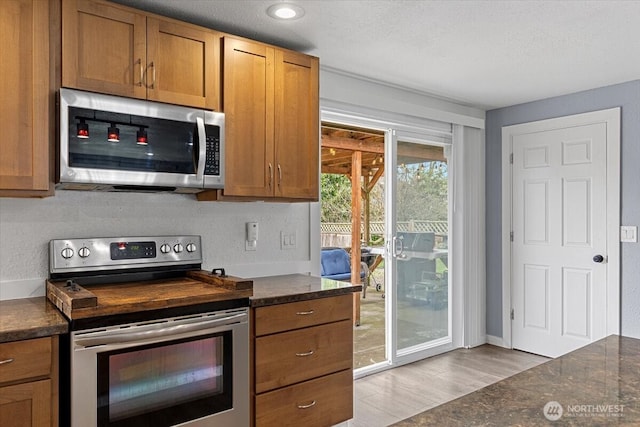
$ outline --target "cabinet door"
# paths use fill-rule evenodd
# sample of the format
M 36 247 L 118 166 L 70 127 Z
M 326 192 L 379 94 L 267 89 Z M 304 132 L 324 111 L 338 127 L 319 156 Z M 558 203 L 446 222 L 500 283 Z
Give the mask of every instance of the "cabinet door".
M 225 153 L 226 171 L 224 195 L 233 196 L 272 196 L 274 192 L 275 179 L 273 118 L 274 104 L 274 49 L 261 44 L 230 38 L 224 38 L 223 108 L 226 118 L 225 124 L 226 130 Z
M 279 197 L 319 200 L 319 84 L 318 59 L 299 53 L 277 50 L 275 58 L 276 62 L 275 128 L 277 185 L 275 195 Z
M 149 17 L 147 21 L 147 70 L 146 81 L 148 89 L 147 93 L 148 99 L 164 102 L 220 111 L 219 98 L 219 89 L 218 48 L 219 38 L 213 31 Z
M 48 194 L 50 179 L 50 142 L 51 138 L 50 103 L 54 98 L 50 98 L 49 23 L 49 2 L 45 0 L 2 0 L 0 4 L 0 40 L 2 40 L 2 59 L 0 63 L 0 125 L 3 134 L 0 140 L 0 190 L 33 190 L 44 191 Z M 2 195 L 22 195 L 4 191 Z
M 144 14 L 121 8 L 106 3 L 87 0 L 63 0 L 63 39 L 62 86 L 82 89 L 116 95 L 140 98 L 146 98 L 145 76 L 146 52 L 146 18 Z
M 39 427 L 50 426 L 56 424 L 52 419 L 51 396 L 51 380 L 44 380 L 4 387 L 0 387 L 0 426 L 7 427 Z

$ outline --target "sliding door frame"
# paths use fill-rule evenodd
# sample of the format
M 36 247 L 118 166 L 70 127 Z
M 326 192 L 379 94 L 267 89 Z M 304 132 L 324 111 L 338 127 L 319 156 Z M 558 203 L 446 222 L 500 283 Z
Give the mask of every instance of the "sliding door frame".
M 484 331 L 485 315 L 481 308 L 485 306 L 484 293 L 484 276 L 480 281 L 464 282 L 471 274 L 464 272 L 463 262 L 458 263 L 457 258 L 462 258 L 463 249 L 465 240 L 462 231 L 469 228 L 464 226 L 464 218 L 461 200 L 465 198 L 462 182 L 479 178 L 466 176 L 462 165 L 467 163 L 460 150 L 465 136 L 464 127 L 430 120 L 386 114 L 384 119 L 376 118 L 375 110 L 351 106 L 350 111 L 325 105 L 321 110 L 321 121 L 366 128 L 382 131 L 389 135 L 392 130 L 414 134 L 423 135 L 425 140 L 445 146 L 445 154 L 448 159 L 449 183 L 449 220 L 451 224 L 449 234 L 450 249 L 449 264 L 451 295 L 452 300 L 451 307 L 450 338 L 447 342 L 423 349 L 419 353 L 395 355 L 396 347 L 388 342 L 392 338 L 386 333 L 387 360 L 364 368 L 357 369 L 353 375 L 357 378 L 415 361 L 452 349 L 482 344 L 486 342 L 486 336 L 482 334 L 478 335 L 473 330 L 475 325 L 481 324 Z M 482 157 L 474 160 L 484 162 L 484 139 L 481 137 L 482 149 Z M 472 196 L 476 198 L 484 197 L 484 184 L 482 183 L 482 193 Z M 391 322 L 391 313 L 386 313 L 386 322 Z M 478 233 L 484 235 L 484 224 Z M 477 244 L 484 250 L 484 241 Z M 479 217 L 484 222 L 484 212 Z M 484 163 L 481 167 L 483 180 Z M 474 216 L 478 217 L 478 212 L 473 212 Z M 483 289 L 474 289 L 480 285 Z M 472 334 L 465 334 L 468 329 Z M 320 207 L 318 202 L 317 206 L 318 212 Z M 319 218 L 319 213 L 313 216 Z

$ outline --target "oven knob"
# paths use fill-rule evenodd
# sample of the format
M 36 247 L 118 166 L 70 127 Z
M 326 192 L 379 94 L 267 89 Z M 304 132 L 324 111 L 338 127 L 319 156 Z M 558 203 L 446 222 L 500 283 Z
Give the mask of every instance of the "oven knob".
M 197 248 L 195 244 L 193 243 L 188 243 L 186 247 L 187 252 L 195 252 Z
M 89 248 L 85 247 L 83 247 L 79 249 L 78 254 L 81 258 L 85 258 L 89 256 L 90 255 L 90 251 Z
M 74 254 L 74 253 L 73 249 L 67 247 L 62 250 L 61 255 L 64 259 L 68 259 L 72 257 Z
M 174 249 L 173 247 L 175 253 L 181 253 L 183 250 L 184 249 L 182 245 L 178 243 L 179 244 L 174 245 Z
M 161 245 L 160 250 L 161 253 L 166 254 L 170 252 L 171 250 L 171 249 L 170 245 L 165 243 Z

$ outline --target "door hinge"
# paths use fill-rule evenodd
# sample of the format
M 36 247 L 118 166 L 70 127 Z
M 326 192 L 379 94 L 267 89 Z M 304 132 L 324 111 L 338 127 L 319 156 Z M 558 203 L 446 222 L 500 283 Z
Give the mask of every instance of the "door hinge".
M 510 233 L 510 241 L 513 242 L 514 240 L 514 233 L 512 230 Z
M 512 307 L 510 314 L 511 321 L 512 320 L 514 320 L 514 310 Z
M 513 153 L 510 153 L 510 164 L 513 164 L 514 160 L 514 156 Z

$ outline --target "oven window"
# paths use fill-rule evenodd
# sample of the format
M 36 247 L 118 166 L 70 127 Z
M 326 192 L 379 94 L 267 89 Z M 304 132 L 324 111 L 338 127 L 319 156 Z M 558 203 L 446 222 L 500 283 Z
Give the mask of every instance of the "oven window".
M 217 334 L 197 337 L 186 340 L 172 341 L 117 350 L 98 354 L 98 400 L 97 426 L 169 426 L 196 419 L 232 408 L 232 331 Z
M 82 168 L 187 174 L 195 174 L 194 152 L 198 147 L 195 123 L 185 122 L 94 110 L 75 107 L 69 107 L 69 166 Z M 80 131 L 80 126 L 84 127 L 85 131 Z

